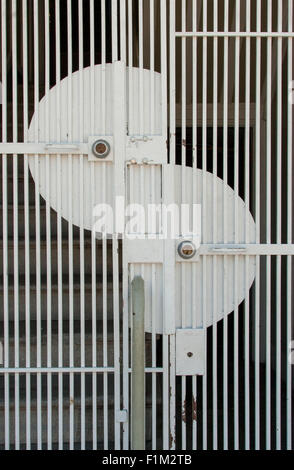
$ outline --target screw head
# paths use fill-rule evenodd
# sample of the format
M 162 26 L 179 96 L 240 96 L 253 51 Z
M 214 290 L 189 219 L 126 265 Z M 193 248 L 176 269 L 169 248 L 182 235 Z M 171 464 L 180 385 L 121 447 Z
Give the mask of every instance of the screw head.
M 178 252 L 180 256 L 184 259 L 189 259 L 193 258 L 197 251 L 195 246 L 194 243 L 188 240 L 185 240 L 180 243 L 178 247 Z
M 100 140 L 95 141 L 92 147 L 93 154 L 98 158 L 102 159 L 106 158 L 109 154 L 111 149 L 109 143 L 106 141 L 102 139 L 98 139 Z

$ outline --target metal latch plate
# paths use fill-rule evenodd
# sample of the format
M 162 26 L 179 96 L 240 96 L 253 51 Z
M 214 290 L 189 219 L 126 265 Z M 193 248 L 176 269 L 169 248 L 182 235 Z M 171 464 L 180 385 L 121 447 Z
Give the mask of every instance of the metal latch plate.
M 165 138 L 162 136 L 145 136 L 141 137 L 133 136 L 128 136 L 126 142 L 126 159 L 128 163 L 139 164 L 157 164 L 164 165 L 167 161 L 167 144 Z
M 183 376 L 200 375 L 204 375 L 205 369 L 205 338 L 204 329 L 176 329 L 176 375 Z

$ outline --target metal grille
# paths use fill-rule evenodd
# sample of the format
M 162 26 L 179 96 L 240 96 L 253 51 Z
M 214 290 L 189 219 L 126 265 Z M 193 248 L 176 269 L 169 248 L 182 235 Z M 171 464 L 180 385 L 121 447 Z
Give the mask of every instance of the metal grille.
M 3 362 L 0 366 L 0 447 L 7 449 L 121 449 L 130 448 L 132 304 L 129 285 L 137 273 L 145 279 L 146 332 L 145 337 L 146 407 L 146 448 L 161 449 L 291 449 L 293 445 L 292 401 L 293 397 L 292 356 L 293 317 L 292 294 L 293 216 L 292 164 L 293 138 L 293 0 L 38 0 L 1 0 L 1 59 L 2 249 L 0 341 L 3 348 Z M 166 262 L 128 258 L 132 249 L 117 237 L 98 239 L 90 224 L 94 202 L 111 202 L 124 191 L 127 201 L 143 204 L 175 201 L 202 204 L 202 237 L 198 262 L 179 263 L 172 244 L 165 243 L 164 259 L 176 267 L 170 276 Z M 88 162 L 86 155 L 89 135 L 113 135 L 117 142 L 125 136 L 161 135 L 167 145 L 166 164 L 131 165 Z M 205 375 L 177 376 L 176 330 L 188 329 L 205 331 Z M 116 64 L 125 64 L 126 108 L 125 129 L 113 130 L 119 119 L 122 87 Z M 119 171 L 125 175 L 123 182 L 118 178 Z

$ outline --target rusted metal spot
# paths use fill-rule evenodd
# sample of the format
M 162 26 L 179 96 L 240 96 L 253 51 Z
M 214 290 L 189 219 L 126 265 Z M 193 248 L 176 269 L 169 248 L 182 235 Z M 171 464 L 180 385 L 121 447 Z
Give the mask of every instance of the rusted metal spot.
M 197 400 L 193 395 L 192 397 L 192 419 L 193 421 L 197 421 Z
M 182 415 L 182 420 L 185 424 L 187 422 L 186 403 L 186 399 L 183 404 Z
M 169 446 L 170 448 L 171 449 L 173 445 L 174 439 L 172 432 L 170 432 Z
M 187 145 L 186 139 L 184 139 L 182 140 L 182 144 L 185 148 Z
M 72 396 L 70 399 L 70 406 L 73 406 L 74 404 L 74 399 Z

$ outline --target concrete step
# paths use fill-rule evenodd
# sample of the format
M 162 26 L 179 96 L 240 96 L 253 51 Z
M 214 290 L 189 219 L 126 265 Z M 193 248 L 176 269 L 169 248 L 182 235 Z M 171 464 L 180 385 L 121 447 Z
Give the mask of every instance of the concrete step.
M 87 373 L 83 375 L 83 402 L 82 398 L 81 373 L 76 373 L 71 376 L 73 381 L 73 388 L 70 387 L 70 373 L 64 373 L 60 383 L 60 374 L 52 373 L 50 391 L 52 417 L 50 430 L 52 434 L 52 441 L 55 446 L 58 442 L 60 426 L 60 405 L 62 405 L 62 440 L 65 445 L 70 441 L 70 410 L 72 410 L 74 417 L 72 428 L 74 439 L 78 446 L 81 441 L 81 422 L 82 402 L 85 415 L 85 441 L 91 444 L 93 433 L 93 394 L 96 400 L 97 431 L 97 440 L 103 449 L 104 421 L 104 411 L 106 404 L 104 393 L 105 375 L 100 373 L 96 374 L 96 389 L 93 389 L 93 373 Z M 20 423 L 19 438 L 22 445 L 26 444 L 26 424 L 28 410 L 30 416 L 31 443 L 34 448 L 38 441 L 38 412 L 41 417 L 41 439 L 45 449 L 48 441 L 48 374 L 43 373 L 41 377 L 40 390 L 41 401 L 37 402 L 37 393 L 38 387 L 36 374 L 31 374 L 29 383 L 25 374 L 19 374 L 19 384 L 17 389 L 19 400 L 18 414 Z M 114 374 L 110 372 L 107 375 L 107 388 L 108 436 L 110 443 L 114 441 Z M 15 432 L 15 418 L 16 408 L 15 404 L 16 390 L 14 377 L 11 373 L 9 381 L 9 401 L 6 406 L 9 411 L 9 435 L 13 447 Z M 146 424 L 147 438 L 151 439 L 152 415 L 151 374 L 146 375 Z M 0 374 L 0 446 L 4 447 L 5 441 L 4 416 L 5 412 L 4 397 L 4 377 Z M 161 380 L 158 376 L 157 383 L 157 422 L 158 430 L 162 429 L 162 418 L 161 414 L 162 404 L 162 385 Z M 97 325 L 97 366 L 103 366 L 103 335 L 101 331 L 102 323 Z M 85 366 L 92 366 L 92 334 L 85 334 Z M 107 347 L 108 359 L 107 363 L 108 367 L 113 367 L 113 335 L 108 324 Z M 69 362 L 69 335 L 65 334 L 62 341 L 63 365 L 68 368 Z M 73 334 L 73 343 L 75 354 L 75 365 L 79 366 L 79 355 L 81 348 L 81 339 L 79 334 Z M 58 358 L 58 334 L 52 334 L 52 366 L 56 365 Z M 20 367 L 25 367 L 26 339 L 21 337 L 19 343 Z M 30 342 L 31 366 L 34 367 L 36 361 L 37 341 L 33 335 Z M 41 339 L 42 366 L 46 366 L 47 356 L 47 341 L 44 333 Z M 146 365 L 151 365 L 151 356 L 152 344 L 150 334 L 146 338 Z M 12 363 L 14 354 L 14 340 L 10 339 L 9 350 Z M 30 406 L 27 410 L 26 399 L 30 396 Z
M 48 358 L 48 347 L 47 328 L 42 325 L 40 342 L 39 346 L 36 334 L 31 335 L 28 344 L 25 336 L 20 336 L 18 344 L 19 358 L 19 367 L 26 368 L 26 353 L 28 349 L 30 353 L 30 367 L 47 367 L 49 359 L 51 359 L 51 367 L 59 367 L 59 360 L 62 356 L 62 363 L 63 367 L 70 367 L 70 363 L 71 351 L 73 355 L 73 363 L 75 367 L 79 367 L 81 363 L 81 352 L 84 351 L 84 363 L 85 367 L 93 367 L 93 337 L 92 332 L 86 332 L 82 339 L 80 332 L 75 332 L 72 337 L 72 346 L 71 343 L 71 338 L 68 332 L 59 337 L 56 331 L 51 334 L 51 354 Z M 96 367 L 103 367 L 106 363 L 108 367 L 114 367 L 114 345 L 113 322 L 108 321 L 105 326 L 107 333 L 105 337 L 105 343 L 103 337 L 103 321 L 97 321 L 96 326 L 96 339 L 95 343 L 96 353 Z M 152 365 L 152 346 L 151 335 L 146 335 L 145 343 L 146 347 L 145 362 L 148 367 Z M 14 337 L 11 337 L 9 341 L 9 367 L 14 367 L 15 353 L 16 353 Z M 25 389 L 25 380 L 21 380 L 20 387 L 21 391 Z M 120 348 L 122 356 L 122 345 L 123 339 L 121 333 L 120 338 Z M 37 362 L 38 349 L 40 353 L 40 363 Z M 104 356 L 104 348 L 106 352 Z
M 83 402 L 79 396 L 70 396 L 69 391 L 64 391 L 63 396 L 61 421 L 60 418 L 60 402 L 57 398 L 52 400 L 50 409 L 51 413 L 51 422 L 50 431 L 53 448 L 56 448 L 59 441 L 59 433 L 61 432 L 62 438 L 62 442 L 65 448 L 69 446 L 71 431 L 73 434 L 73 440 L 76 444 L 77 449 L 81 447 L 82 413 L 82 409 L 84 412 L 84 438 L 88 448 L 93 448 L 93 400 L 92 396 L 87 396 Z M 95 408 L 96 422 L 95 430 L 97 435 L 97 440 L 98 448 L 104 449 L 104 426 L 107 426 L 109 448 L 113 448 L 115 419 L 114 412 L 114 393 L 113 386 L 109 384 L 108 391 L 107 424 L 104 420 L 104 408 L 106 404 L 102 392 L 103 388 L 97 388 L 96 402 L 97 404 Z M 30 400 L 30 431 L 32 448 L 35 448 L 38 442 L 38 437 L 42 443 L 42 448 L 46 450 L 48 443 L 48 409 L 46 397 L 45 395 L 40 405 L 38 406 L 37 400 Z M 21 399 L 19 406 L 19 439 L 22 447 L 25 447 L 26 441 L 26 426 L 27 422 L 26 417 L 27 408 L 25 399 Z M 152 436 L 152 404 L 151 397 L 147 394 L 146 401 L 146 438 L 148 442 Z M 12 398 L 9 404 L 9 435 L 11 444 L 10 448 L 13 448 L 15 433 L 15 405 Z M 2 400 L 0 403 L 0 445 L 2 448 L 5 444 L 4 411 L 4 404 Z M 162 391 L 158 385 L 157 390 L 157 407 L 159 411 L 157 415 L 157 425 L 158 433 L 161 434 L 162 425 L 161 400 Z M 41 437 L 38 433 L 38 409 L 41 416 Z M 72 410 L 74 419 L 70 421 L 70 411 Z M 90 389 L 92 394 L 92 377 L 91 379 Z
M 50 431 L 53 449 L 58 447 L 60 428 L 62 433 L 62 440 L 64 447 L 69 446 L 71 431 L 73 434 L 73 439 L 77 446 L 77 448 L 81 448 L 81 412 L 82 410 L 80 398 L 73 397 L 64 397 L 62 411 L 62 426 L 59 426 L 59 399 L 52 400 L 51 413 L 51 424 Z M 42 448 L 47 450 L 48 442 L 48 412 L 46 400 L 43 400 L 41 404 L 41 436 L 38 436 L 38 409 L 37 400 L 32 400 L 30 408 L 30 421 L 31 449 L 37 448 L 38 438 L 42 440 Z M 84 406 L 85 428 L 84 433 L 85 441 L 92 443 L 93 437 L 93 402 L 92 398 L 88 398 L 83 402 Z M 96 427 L 98 447 L 103 448 L 103 439 L 104 419 L 103 400 L 99 397 L 99 406 L 96 407 L 97 417 L 97 425 Z M 26 440 L 26 403 L 23 399 L 20 403 L 19 414 L 19 420 L 20 424 L 19 433 L 21 448 L 25 448 Z M 9 408 L 9 425 L 10 449 L 14 449 L 15 423 L 15 408 L 14 403 L 10 401 Z M 108 417 L 108 434 L 110 443 L 114 443 L 114 411 L 113 398 L 109 396 Z M 0 444 L 3 448 L 5 444 L 4 413 L 4 405 L 0 403 L 0 414 L 2 423 L 0 427 Z M 71 429 L 70 410 L 73 410 L 74 419 Z M 149 419 L 150 411 L 148 410 L 147 414 Z
M 69 244 L 68 239 L 61 240 L 60 244 L 53 236 L 49 247 L 44 239 L 40 241 L 40 258 L 41 262 L 39 267 L 43 276 L 47 275 L 47 249 L 50 248 L 51 254 L 51 273 L 53 277 L 58 275 L 58 251 L 61 247 L 62 255 L 62 271 L 63 275 L 68 276 L 71 268 L 69 266 Z M 90 238 L 85 238 L 82 251 L 84 252 L 84 268 L 86 274 L 91 274 L 92 270 L 92 242 Z M 80 255 L 81 251 L 79 238 L 73 238 L 73 249 L 72 253 L 73 259 L 73 275 L 79 275 L 80 271 Z M 30 276 L 36 276 L 36 251 L 37 245 L 35 239 L 28 241 L 27 246 L 29 250 Z M 19 265 L 18 272 L 21 277 L 25 274 L 26 251 L 26 242 L 23 240 L 18 240 L 18 251 Z M 103 271 L 102 241 L 97 239 L 95 243 L 96 255 L 96 271 L 97 275 L 102 275 Z M 15 251 L 13 239 L 8 241 L 8 272 L 9 276 L 14 274 L 14 255 Z M 106 258 L 107 272 L 111 274 L 112 264 L 112 247 L 110 241 L 107 244 L 107 256 Z M 3 276 L 3 262 L 0 265 L 0 276 Z M 3 252 L 3 242 L 0 242 L 0 252 Z
M 19 162 L 18 166 L 19 168 L 17 176 L 18 201 L 18 205 L 23 205 L 25 200 L 24 193 L 24 178 L 22 173 L 21 167 L 23 167 L 23 157 L 19 157 Z M 6 181 L 7 190 L 6 193 L 8 204 L 12 205 L 14 203 L 13 188 L 14 181 L 12 171 L 9 164 L 7 172 Z M 29 197 L 29 204 L 33 206 L 35 203 L 35 184 L 30 174 L 29 179 L 28 191 Z M 1 200 L 2 202 L 3 184 L 2 171 L 1 169 L 0 180 L 0 184 Z M 40 195 L 40 203 L 45 203 L 44 199 Z M 8 157 L 8 162 L 12 163 L 12 158 Z
M 25 215 L 25 208 L 23 204 L 18 204 L 18 237 L 20 240 L 25 238 L 25 224 L 26 220 Z M 35 237 L 36 231 L 36 214 L 35 205 L 33 202 L 28 208 L 28 222 L 30 239 L 31 238 Z M 47 227 L 46 214 L 46 206 L 42 203 L 40 206 L 39 214 L 40 220 L 40 238 L 46 240 L 46 231 Z M 8 238 L 13 238 L 14 224 L 14 209 L 13 204 L 9 204 L 6 209 L 7 213 L 7 222 Z M 53 238 L 57 236 L 57 213 L 51 209 L 50 212 L 50 229 L 51 237 Z M 62 232 L 63 234 L 67 234 L 68 222 L 62 218 L 61 220 Z M 0 205 L 0 230 L 3 231 L 3 207 Z M 79 228 L 73 225 L 73 232 L 75 237 L 78 237 L 79 232 Z
M 58 287 L 58 279 L 52 276 L 51 283 L 52 281 L 51 289 L 47 290 L 46 277 L 41 277 L 40 300 L 40 316 L 42 320 L 46 320 L 48 313 L 48 309 L 47 302 L 49 301 L 51 312 L 52 320 L 58 320 L 58 306 L 60 302 L 60 317 L 64 320 L 68 320 L 70 316 L 69 300 L 70 296 L 70 289 L 68 277 L 64 276 L 61 285 L 60 293 Z M 25 320 L 26 310 L 25 279 L 21 276 L 18 292 L 15 292 L 13 281 L 9 277 L 8 281 L 9 285 L 8 290 L 9 318 L 12 321 L 15 315 L 15 308 L 14 304 L 15 296 L 18 293 L 19 321 Z M 81 288 L 79 276 L 75 276 L 73 282 L 73 290 L 72 294 L 73 304 L 73 316 L 74 320 L 80 320 Z M 85 275 L 84 302 L 85 319 L 92 319 L 92 293 L 91 276 Z M 103 313 L 103 281 L 101 277 L 97 276 L 95 285 L 96 301 L 96 314 L 97 320 L 102 319 Z M 29 313 L 31 320 L 36 320 L 37 316 L 37 295 L 36 280 L 31 277 L 30 284 L 29 309 Z M 112 318 L 113 286 L 112 279 L 110 276 L 107 281 L 107 290 L 106 295 L 108 320 Z M 0 290 L 0 300 L 2 306 L 3 304 L 3 289 Z M 3 286 L 3 278 L 0 281 Z M 61 298 L 59 303 L 59 293 Z M 120 282 L 120 290 L 121 288 L 121 280 Z M 51 298 L 47 297 L 51 294 Z
M 104 359 L 103 348 L 105 347 L 107 351 L 107 365 L 113 368 L 114 360 L 113 325 L 108 321 L 107 328 L 107 337 L 104 345 L 103 336 L 103 326 L 102 322 L 97 322 L 96 327 L 96 363 L 97 367 L 103 367 Z M 62 335 L 60 343 L 59 336 L 56 332 L 51 335 L 51 354 L 50 358 L 52 367 L 58 367 L 59 363 L 59 354 L 62 354 L 62 359 L 63 367 L 70 367 L 70 357 L 71 339 L 68 333 Z M 26 351 L 29 350 L 30 354 L 30 363 L 31 367 L 37 367 L 37 362 L 38 344 L 36 335 L 32 335 L 27 345 L 25 336 L 20 337 L 18 346 L 19 350 L 19 367 L 26 367 Z M 84 359 L 85 367 L 92 367 L 93 363 L 93 345 L 92 343 L 93 337 L 91 333 L 86 333 L 83 339 L 84 349 Z M 80 333 L 74 333 L 72 339 L 72 350 L 74 365 L 78 367 L 81 363 L 82 341 Z M 40 341 L 40 357 L 41 361 L 39 366 L 46 367 L 48 363 L 48 348 L 47 328 L 41 328 L 42 334 Z M 9 342 L 9 356 L 10 366 L 13 367 L 15 354 L 15 342 L 13 337 Z

